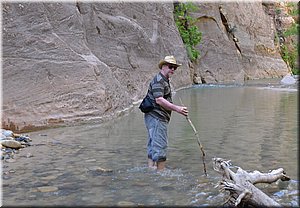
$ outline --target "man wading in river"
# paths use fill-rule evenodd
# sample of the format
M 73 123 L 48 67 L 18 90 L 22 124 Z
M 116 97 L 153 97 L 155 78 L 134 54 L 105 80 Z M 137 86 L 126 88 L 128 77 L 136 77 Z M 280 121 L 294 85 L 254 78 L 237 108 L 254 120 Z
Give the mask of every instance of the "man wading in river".
M 172 110 L 187 117 L 188 113 L 187 107 L 181 106 L 176 105 L 172 103 L 172 95 L 170 86 L 169 82 L 169 78 L 173 75 L 175 71 L 182 64 L 177 64 L 174 56 L 167 56 L 162 60 L 160 61 L 158 65 L 160 69 L 161 69 L 159 73 L 155 75 L 153 79 L 150 83 L 148 91 L 148 95 L 153 102 L 155 106 L 153 110 L 145 114 L 145 123 L 148 133 L 147 151 L 148 155 L 148 166 L 155 169 L 159 170 L 163 170 L 165 167 L 167 148 L 168 141 L 167 130 L 168 124 L 170 120 Z

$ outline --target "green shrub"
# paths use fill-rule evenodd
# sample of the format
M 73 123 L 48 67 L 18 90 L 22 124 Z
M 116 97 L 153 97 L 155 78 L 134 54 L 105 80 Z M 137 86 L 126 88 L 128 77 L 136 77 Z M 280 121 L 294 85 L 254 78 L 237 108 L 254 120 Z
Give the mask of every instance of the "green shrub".
M 293 74 L 299 74 L 299 64 L 297 64 L 299 53 L 299 45 L 293 42 L 294 41 L 290 41 L 288 42 L 284 42 L 282 46 L 281 47 L 281 55 L 284 61 L 289 65 L 291 69 Z M 299 22 L 297 21 L 296 23 L 292 24 L 292 26 L 285 30 L 282 34 L 282 36 L 286 38 L 286 40 L 290 40 L 292 39 L 299 34 Z M 287 5 L 289 9 L 289 15 L 294 16 L 295 16 L 299 15 L 299 11 L 297 3 L 291 2 L 287 3 Z
M 297 35 L 299 30 L 299 24 L 294 23 L 294 24 L 283 33 L 283 36 L 286 37 L 292 35 Z
M 291 8 L 291 12 L 290 10 L 289 15 L 294 16 L 298 16 L 299 14 L 298 6 L 296 2 L 288 2 L 287 5 L 288 8 Z
M 281 48 L 281 55 L 283 59 L 286 63 L 288 63 L 291 68 L 293 74 L 299 74 L 299 69 L 296 62 L 297 61 L 299 45 L 295 46 L 292 50 L 287 47 L 286 45 L 282 45 Z
M 174 12 L 174 16 L 175 22 L 184 44 L 185 44 L 188 56 L 192 62 L 196 60 L 199 57 L 200 53 L 199 51 L 195 49 L 195 46 L 200 43 L 202 35 L 197 26 L 193 25 L 196 21 L 196 19 L 189 16 L 189 13 L 197 10 L 197 6 L 196 6 L 191 2 L 187 2 L 189 3 L 176 3 L 175 5 Z
M 276 7 L 276 11 L 275 9 L 277 15 L 281 14 L 281 9 L 277 8 Z

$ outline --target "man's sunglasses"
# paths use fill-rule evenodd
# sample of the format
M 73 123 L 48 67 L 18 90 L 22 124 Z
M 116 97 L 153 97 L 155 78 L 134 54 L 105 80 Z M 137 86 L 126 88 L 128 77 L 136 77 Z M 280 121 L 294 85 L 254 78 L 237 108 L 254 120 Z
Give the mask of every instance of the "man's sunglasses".
M 170 69 L 172 69 L 176 70 L 177 68 L 177 66 L 172 65 L 168 65 L 169 70 Z

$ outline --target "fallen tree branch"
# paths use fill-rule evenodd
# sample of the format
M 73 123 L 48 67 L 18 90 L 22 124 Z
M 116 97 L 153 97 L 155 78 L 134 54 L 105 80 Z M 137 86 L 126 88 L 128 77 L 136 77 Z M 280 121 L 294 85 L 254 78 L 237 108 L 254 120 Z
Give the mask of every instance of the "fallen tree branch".
M 287 181 L 291 179 L 284 172 L 283 168 L 279 168 L 268 173 L 262 173 L 258 171 L 254 171 L 249 173 L 241 168 L 232 165 L 229 160 L 227 161 L 221 158 L 213 158 L 213 166 L 214 170 L 222 174 L 223 178 L 216 187 L 220 187 L 220 191 L 230 191 L 230 199 L 226 200 L 226 204 L 230 206 L 239 206 L 237 207 L 252 206 L 256 207 L 258 206 L 277 207 L 281 206 L 281 205 L 261 191 L 261 190 L 254 186 L 254 184 L 261 183 L 272 183 L 278 180 Z M 231 168 L 237 168 L 236 172 L 232 171 Z
M 279 168 L 275 170 L 273 170 L 269 173 L 262 173 L 258 171 L 254 171 L 251 173 L 249 173 L 249 180 L 250 180 L 252 184 L 261 183 L 272 183 L 278 180 L 279 179 L 283 180 L 281 181 L 287 181 L 291 179 L 287 176 L 286 176 L 283 168 Z

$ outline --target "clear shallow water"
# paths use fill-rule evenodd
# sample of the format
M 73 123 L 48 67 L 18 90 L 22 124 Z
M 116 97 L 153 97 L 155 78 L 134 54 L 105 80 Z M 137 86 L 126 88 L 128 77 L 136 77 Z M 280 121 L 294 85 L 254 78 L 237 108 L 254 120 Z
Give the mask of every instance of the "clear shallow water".
M 30 133 L 33 146 L 22 149 L 16 156 L 16 163 L 3 163 L 3 205 L 10 205 L 121 205 L 161 205 L 216 206 L 225 201 L 226 194 L 220 192 L 214 187 L 222 177 L 213 170 L 211 161 L 213 157 L 221 157 L 232 161 L 233 165 L 237 165 L 248 171 L 258 170 L 264 172 L 283 167 L 292 180 L 288 182 L 279 182 L 271 184 L 260 184 L 259 188 L 280 203 L 297 207 L 299 203 L 298 192 L 298 92 L 293 89 L 283 87 L 268 81 L 251 82 L 246 86 L 220 85 L 201 85 L 178 91 L 173 98 L 175 103 L 180 103 L 179 96 L 189 109 L 189 116 L 199 133 L 201 142 L 206 154 L 206 165 L 208 176 L 204 176 L 201 154 L 194 133 L 186 119 L 180 115 L 173 113 L 169 128 L 169 148 L 167 166 L 167 170 L 161 173 L 146 168 L 146 130 L 144 126 L 143 115 L 136 107 L 123 117 L 104 124 L 93 124 L 53 129 Z M 106 173 L 99 171 L 99 167 L 114 170 Z M 51 187 L 52 191 L 42 191 L 41 187 Z M 30 152 L 34 157 L 26 157 Z

